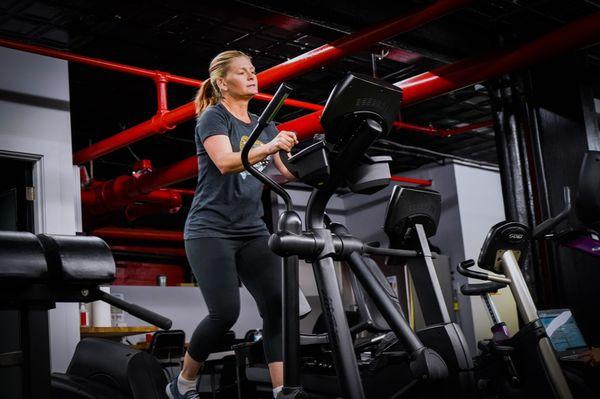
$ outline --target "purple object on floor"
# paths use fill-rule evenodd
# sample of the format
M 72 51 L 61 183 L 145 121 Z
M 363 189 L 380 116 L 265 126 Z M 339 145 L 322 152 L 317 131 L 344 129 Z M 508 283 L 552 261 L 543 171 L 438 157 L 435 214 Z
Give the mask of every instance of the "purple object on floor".
M 600 256 L 600 241 L 595 239 L 590 235 L 582 235 L 570 241 L 564 243 L 566 246 L 586 252 L 596 256 Z

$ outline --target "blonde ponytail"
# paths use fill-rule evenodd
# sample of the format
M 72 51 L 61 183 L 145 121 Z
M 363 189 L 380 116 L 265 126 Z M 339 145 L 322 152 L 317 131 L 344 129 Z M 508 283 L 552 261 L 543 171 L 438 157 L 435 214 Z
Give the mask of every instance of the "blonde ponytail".
M 209 106 L 216 104 L 219 101 L 220 97 L 219 93 L 215 89 L 210 78 L 209 80 L 204 81 L 197 93 L 194 101 L 195 105 L 196 114 L 199 115 Z
M 209 79 L 203 82 L 196 95 L 194 100 L 196 113 L 199 116 L 207 107 L 218 103 L 222 97 L 222 95 L 216 82 L 217 78 L 225 76 L 228 70 L 229 65 L 233 59 L 240 57 L 252 58 L 240 51 L 234 50 L 229 50 L 221 53 L 214 57 L 209 66 Z

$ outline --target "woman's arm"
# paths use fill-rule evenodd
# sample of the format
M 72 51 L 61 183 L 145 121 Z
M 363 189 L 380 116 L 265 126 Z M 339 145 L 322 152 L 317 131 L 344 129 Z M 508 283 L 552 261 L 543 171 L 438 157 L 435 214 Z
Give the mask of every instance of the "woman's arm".
M 296 178 L 287 168 L 283 163 L 281 160 L 279 152 L 274 155 L 274 159 L 275 165 L 279 172 L 285 177 L 287 181 L 292 181 L 296 179 Z
M 213 135 L 204 140 L 204 146 L 210 158 L 222 174 L 227 174 L 242 172 L 244 169 L 241 159 L 241 152 L 233 152 L 228 136 L 222 135 Z M 265 145 L 253 148 L 249 152 L 249 160 L 251 164 L 258 162 L 266 158 L 269 154 Z
M 234 152 L 231 146 L 228 136 L 224 135 L 214 135 L 205 139 L 203 143 L 206 150 L 210 158 L 222 174 L 227 174 L 238 173 L 244 170 L 241 158 L 241 152 Z M 257 147 L 252 148 L 249 152 L 249 163 L 254 164 L 263 160 L 270 155 L 278 153 L 279 150 L 291 151 L 291 149 L 297 142 L 294 132 L 280 132 L 275 138 L 268 143 Z

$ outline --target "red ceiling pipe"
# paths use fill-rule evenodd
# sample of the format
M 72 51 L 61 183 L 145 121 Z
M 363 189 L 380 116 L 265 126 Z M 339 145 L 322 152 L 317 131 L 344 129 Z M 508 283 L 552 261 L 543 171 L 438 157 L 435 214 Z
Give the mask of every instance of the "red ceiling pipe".
M 104 227 L 93 230 L 90 235 L 99 237 L 104 239 L 123 240 L 159 241 L 174 242 L 183 242 L 183 232 L 179 231 L 160 230 L 150 229 L 138 229 L 115 227 Z
M 396 84 L 403 89 L 403 106 L 408 106 L 503 74 L 514 71 L 547 59 L 558 56 L 572 50 L 597 43 L 600 39 L 600 12 L 598 12 L 571 22 L 530 42 L 515 47 L 480 56 L 474 57 L 441 67 L 402 81 Z M 301 132 L 301 137 L 310 137 L 322 131 L 319 121 L 322 111 L 318 111 L 279 125 L 280 129 Z
M 117 187 L 121 187 L 129 181 L 130 176 L 122 176 L 122 178 L 104 182 L 93 181 L 87 189 L 82 190 L 81 195 L 82 202 L 85 206 L 85 211 L 87 215 L 101 215 L 114 210 L 119 209 L 131 204 L 132 200 L 128 199 L 124 201 L 112 203 L 105 200 L 106 196 L 113 189 Z M 166 189 L 162 189 L 145 193 L 138 193 L 135 198 L 136 202 L 151 204 L 158 208 L 166 209 L 168 210 L 181 208 L 182 204 L 181 193 L 173 190 Z M 133 179 L 134 183 L 138 181 L 140 177 Z
M 115 179 L 107 181 L 94 181 L 87 187 L 81 190 L 81 199 L 84 212 L 88 215 L 100 215 L 118 209 L 122 208 L 132 202 L 130 199 L 118 199 L 114 196 L 114 192 L 121 191 L 121 187 L 128 183 L 132 176 L 131 175 L 120 176 Z M 138 196 L 147 193 L 141 191 Z M 134 182 L 139 179 L 133 179 Z
M 194 196 L 195 194 L 195 190 L 193 189 L 180 189 L 170 188 L 171 191 L 179 193 L 180 195 L 189 196 Z
M 399 83 L 404 90 L 404 105 L 409 105 L 427 98 L 443 94 L 442 87 L 449 92 L 478 82 L 493 76 L 488 76 L 491 68 L 498 75 L 527 66 L 535 61 L 549 58 L 583 46 L 595 43 L 600 39 L 600 12 L 593 15 L 576 20 L 529 43 L 519 46 L 512 50 L 499 51 L 495 57 L 487 56 L 474 58 L 439 68 L 426 74 L 427 78 L 422 74 L 420 79 L 411 78 Z M 128 176 L 121 176 L 114 180 L 110 187 L 102 193 L 102 197 L 96 200 L 110 204 L 130 200 L 137 195 L 189 179 L 197 175 L 197 156 L 192 156 L 153 173 L 137 182 Z M 278 125 L 279 129 L 296 131 L 301 139 L 309 138 L 322 131 L 319 119 L 321 115 L 320 111 Z M 538 58 L 529 56 L 529 51 L 535 51 Z M 467 70 L 462 71 L 454 65 L 465 66 Z M 502 65 L 504 69 L 499 69 L 494 65 Z M 443 80 L 451 76 L 453 80 Z M 508 57 L 512 62 L 504 61 Z
M 397 85 L 404 89 L 403 101 L 404 105 L 412 104 L 479 82 L 522 68 L 600 41 L 600 11 L 564 25 L 557 29 L 530 42 L 508 49 L 471 58 L 441 67 L 435 70 L 421 74 L 399 82 Z
M 108 153 L 107 147 L 101 148 L 96 146 L 99 142 L 116 149 L 121 148 L 126 146 L 141 136 L 147 135 L 147 136 L 159 133 L 163 133 L 173 127 L 163 122 L 163 117 L 174 111 L 169 111 L 159 115 L 155 115 L 152 119 L 139 124 L 125 130 L 115 135 L 110 137 L 110 141 L 102 140 L 91 146 L 85 148 L 74 153 L 73 162 L 76 165 L 80 165 Z
M 164 113 L 168 111 L 168 99 L 167 90 L 168 78 L 168 74 L 163 73 L 158 71 L 154 78 L 157 92 L 157 113 L 159 114 Z
M 161 109 L 153 118 L 125 130 L 119 133 L 80 150 L 74 153 L 73 163 L 79 165 L 100 157 L 117 149 L 122 148 L 130 144 L 159 133 L 163 133 L 174 128 L 179 123 L 192 119 L 196 116 L 194 104 L 189 103 L 172 110 Z M 312 110 L 321 110 L 322 106 L 301 101 L 287 99 L 285 104 L 290 106 L 301 107 Z M 271 99 L 271 95 L 258 95 L 254 98 L 265 99 Z
M 136 125 L 110 137 L 95 143 L 74 153 L 73 158 L 73 163 L 79 165 L 98 158 L 111 152 L 148 137 L 171 130 L 178 124 L 188 120 L 193 119 L 196 115 L 194 103 L 188 103 L 172 110 L 161 109 L 152 119 Z M 320 110 L 324 108 L 320 105 L 292 99 L 286 99 L 285 105 L 293 107 L 304 108 L 310 110 Z M 258 100 L 268 101 L 273 97 L 264 93 L 255 96 Z
M 289 98 L 284 101 L 285 105 L 290 107 L 299 108 L 316 111 L 323 109 L 321 105 L 316 104 L 304 101 Z M 195 87 L 200 87 L 204 81 L 195 79 L 184 77 L 176 75 L 168 75 L 168 81 L 174 83 L 178 83 L 184 85 Z M 258 100 L 267 102 L 271 100 L 273 96 L 269 94 L 265 93 L 257 93 L 253 98 Z
M 128 205 L 125 209 L 125 218 L 131 222 L 145 216 L 161 214 L 174 214 L 178 212 L 181 208 L 181 206 L 172 207 L 168 207 L 157 205 L 148 204 L 140 203 L 135 202 L 135 203 Z
M 164 189 L 160 189 L 152 192 L 148 194 L 142 195 L 136 198 L 134 203 L 127 206 L 125 210 L 125 216 L 128 221 L 133 221 L 145 216 L 159 214 L 173 214 L 178 212 L 182 206 L 182 201 L 181 194 L 172 190 Z
M 491 126 L 494 122 L 491 120 L 484 121 L 478 122 L 475 123 L 453 128 L 445 128 L 447 129 L 432 127 L 434 126 L 425 127 L 404 122 L 400 121 L 394 123 L 394 127 L 398 129 L 414 131 L 424 133 L 430 135 L 444 137 L 448 137 L 479 129 L 485 127 Z
M 432 181 L 430 180 L 414 178 L 409 177 L 397 176 L 391 176 L 391 180 L 397 182 L 413 184 L 425 187 L 428 187 L 432 185 Z
M 324 107 L 321 105 L 289 98 L 284 101 L 285 106 L 306 109 L 306 110 L 319 111 Z M 263 93 L 258 93 L 252 98 L 267 102 L 271 100 L 273 97 L 272 95 Z
M 122 176 L 110 181 L 95 184 L 86 189 L 82 190 L 82 202 L 86 210 L 91 214 L 100 214 L 125 207 L 133 201 L 147 202 L 149 197 L 144 196 L 151 191 L 155 197 L 159 195 L 155 189 L 187 180 L 197 175 L 197 158 L 193 156 L 162 169 L 134 178 L 127 176 Z M 298 126 L 302 127 L 303 131 L 298 131 L 298 136 L 301 141 L 313 137 L 305 132 L 318 131 L 322 129 L 319 121 L 310 114 L 296 119 Z M 402 127 L 410 126 L 411 130 L 427 131 L 429 135 L 434 128 L 427 128 L 403 122 L 397 122 Z M 172 193 L 178 193 L 182 195 L 194 195 L 195 190 L 167 189 Z M 121 196 L 111 196 L 110 192 L 121 192 Z M 286 123 L 280 125 L 280 129 L 285 129 Z
M 156 190 L 144 195 L 138 196 L 135 201 L 138 202 L 154 205 L 161 206 L 165 208 L 172 208 L 181 207 L 182 203 L 181 193 L 177 192 L 176 190 L 164 189 L 159 189 L 161 190 Z
M 431 126 L 425 127 L 401 121 L 398 121 L 394 123 L 394 127 L 398 129 L 415 131 L 417 132 L 424 133 L 430 135 L 438 135 L 438 129 Z
M 439 135 L 443 137 L 448 137 L 461 134 L 493 125 L 493 120 L 486 120 L 484 121 L 478 122 L 470 124 L 463 126 L 447 129 L 440 129 Z
M 142 68 L 85 56 L 74 54 L 70 52 L 33 45 L 7 39 L 0 38 L 0 46 L 56 58 L 100 68 L 148 78 L 155 80 L 161 76 L 168 82 L 194 87 L 200 87 L 203 81 L 182 76 L 170 74 L 166 72 L 150 70 Z M 285 103 L 287 106 L 307 109 L 312 110 L 318 110 L 318 105 L 307 102 L 290 99 L 287 99 Z M 254 97 L 261 101 L 269 101 L 273 96 L 265 93 L 259 93 Z
M 298 76 L 351 54 L 355 53 L 381 41 L 416 28 L 432 21 L 473 2 L 473 0 L 440 0 L 420 10 L 399 18 L 394 18 L 367 28 L 324 45 L 257 74 L 260 88 L 270 87 L 278 83 Z
M 197 174 L 197 156 L 192 156 L 167 167 L 145 174 L 139 175 L 136 177 L 129 175 L 120 176 L 112 180 L 93 185 L 81 191 L 81 199 L 85 210 L 91 214 L 101 214 L 123 208 L 135 201 L 141 196 L 157 189 L 189 179 Z
M 154 255 L 181 257 L 186 258 L 185 248 L 159 247 L 132 246 L 124 245 L 111 245 L 110 248 L 113 252 L 119 252 L 134 253 Z
M 289 79 L 368 47 L 380 41 L 430 22 L 475 0 L 440 0 L 412 14 L 386 21 L 377 25 L 347 36 L 308 52 L 258 74 L 259 87 L 263 88 L 272 86 L 284 80 Z M 142 123 L 76 152 L 74 156 L 74 164 L 81 164 L 97 158 L 132 143 L 174 127 L 178 124 L 195 117 L 195 111 L 193 101 L 172 111 L 157 114 L 152 120 Z M 168 77 L 173 81 L 190 83 L 189 79 L 175 79 Z M 271 98 L 262 95 L 255 98 L 267 100 Z
M 134 126 L 110 138 L 101 141 L 79 151 L 74 154 L 74 164 L 81 164 L 97 158 L 107 153 L 105 147 L 117 149 L 154 134 L 163 133 L 174 128 L 180 122 L 193 118 L 195 115 L 193 103 L 186 104 L 183 108 L 179 107 L 171 113 L 168 109 L 167 100 L 167 86 L 169 82 L 195 87 L 199 87 L 203 81 L 159 71 L 155 71 L 137 67 L 79 55 L 64 51 L 37 46 L 0 38 L 0 45 L 6 47 L 52 57 L 78 63 L 142 77 L 154 79 L 157 89 L 157 101 L 158 105 L 156 115 L 149 120 Z M 287 106 L 301 108 L 314 111 L 320 110 L 322 106 L 303 101 L 287 98 L 284 103 Z M 260 101 L 269 101 L 273 98 L 271 94 L 259 93 L 254 97 Z
M 291 121 L 285 122 L 278 125 L 278 130 L 285 130 L 292 131 L 296 132 L 298 140 L 301 141 L 312 138 L 316 133 L 322 132 L 322 127 L 320 123 L 320 117 L 323 111 L 317 111 L 317 112 L 305 115 L 295 119 Z

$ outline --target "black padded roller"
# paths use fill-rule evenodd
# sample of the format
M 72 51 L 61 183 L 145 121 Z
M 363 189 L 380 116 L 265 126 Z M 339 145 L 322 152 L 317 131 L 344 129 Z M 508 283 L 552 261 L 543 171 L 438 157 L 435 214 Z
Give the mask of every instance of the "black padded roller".
M 109 283 L 115 280 L 116 267 L 112 253 L 106 243 L 101 238 L 90 236 L 73 236 L 38 234 L 37 236 L 45 251 L 50 278 L 55 281 L 59 281 L 63 284 L 75 284 L 79 285 L 88 283 L 97 284 Z
M 47 269 L 46 260 L 44 256 L 43 249 L 35 235 L 27 232 L 0 231 L 0 282 L 5 283 L 9 283 L 15 280 L 23 281 L 24 280 L 40 281 L 47 278 Z

